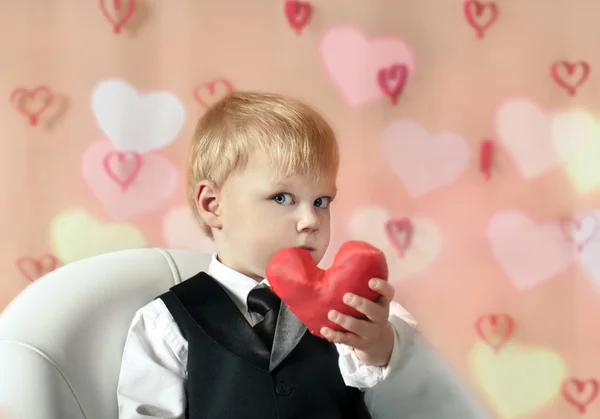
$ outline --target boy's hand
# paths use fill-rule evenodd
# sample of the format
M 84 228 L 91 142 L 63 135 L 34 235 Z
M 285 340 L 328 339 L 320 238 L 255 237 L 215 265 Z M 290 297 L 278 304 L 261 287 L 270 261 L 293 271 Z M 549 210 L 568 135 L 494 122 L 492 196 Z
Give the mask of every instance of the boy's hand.
M 371 279 L 368 286 L 382 295 L 374 302 L 350 293 L 344 295 L 344 302 L 365 315 L 365 319 L 360 319 L 331 310 L 328 316 L 330 320 L 345 328 L 348 332 L 335 331 L 326 327 L 321 328 L 321 334 L 328 339 L 336 343 L 345 344 L 353 348 L 358 358 L 369 365 L 384 366 L 388 364 L 392 352 L 394 341 L 394 331 L 388 320 L 390 303 L 393 299 L 395 291 L 392 285 L 386 281 L 378 279 Z

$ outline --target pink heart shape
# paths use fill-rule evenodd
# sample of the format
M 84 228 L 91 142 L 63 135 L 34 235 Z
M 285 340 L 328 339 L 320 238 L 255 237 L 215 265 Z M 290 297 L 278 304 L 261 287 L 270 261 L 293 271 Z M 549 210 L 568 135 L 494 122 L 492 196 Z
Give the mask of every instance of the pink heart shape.
M 158 154 L 148 154 L 142 155 L 139 167 L 135 161 L 128 161 L 127 157 L 119 156 L 115 158 L 115 150 L 110 142 L 103 141 L 92 144 L 84 153 L 82 160 L 82 175 L 95 196 L 100 202 L 108 214 L 115 220 L 123 221 L 144 215 L 158 209 L 165 204 L 175 191 L 179 181 L 178 170 L 170 161 Z M 134 166 L 129 168 L 129 163 Z
M 414 198 L 422 196 L 438 188 L 453 183 L 467 167 L 471 157 L 471 151 L 465 139 L 458 134 L 450 132 L 442 132 L 431 134 L 418 124 L 407 120 L 395 120 L 385 128 L 382 136 L 384 152 L 389 164 L 394 171 L 403 181 L 409 194 Z
M 490 220 L 487 229 L 487 237 L 492 248 L 493 254 L 504 271 L 518 290 L 527 290 L 538 286 L 567 269 L 574 260 L 574 250 L 572 245 L 564 236 L 559 223 L 536 223 L 520 211 L 512 210 L 496 213 Z
M 330 30 L 324 35 L 321 41 L 321 55 L 326 71 L 349 105 L 356 107 L 381 98 L 384 94 L 379 79 L 382 70 L 386 71 L 397 66 L 404 66 L 407 73 L 404 78 L 410 78 L 415 66 L 413 54 L 406 43 L 398 38 L 390 37 L 377 37 L 369 40 L 361 31 L 351 27 L 338 27 Z

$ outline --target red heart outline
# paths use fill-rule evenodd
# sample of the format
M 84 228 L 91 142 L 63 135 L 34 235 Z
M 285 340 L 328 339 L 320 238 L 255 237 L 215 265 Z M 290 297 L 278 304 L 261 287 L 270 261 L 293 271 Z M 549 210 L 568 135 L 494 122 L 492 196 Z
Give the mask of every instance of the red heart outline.
M 222 84 L 225 88 L 225 96 L 233 91 L 233 86 L 227 79 L 221 78 L 220 79 L 216 79 L 209 82 L 203 83 L 197 86 L 193 91 L 193 95 L 195 99 L 198 103 L 206 108 L 211 107 L 216 102 L 206 102 L 202 97 L 202 92 L 207 90 L 211 98 L 216 94 L 217 87 Z
M 578 88 L 582 86 L 587 80 L 591 71 L 590 65 L 587 61 L 570 62 L 563 60 L 555 61 L 550 68 L 550 74 L 554 81 L 561 87 L 567 90 L 568 94 L 573 97 L 576 93 Z M 559 69 L 564 68 L 567 72 L 567 76 L 572 76 L 578 66 L 583 70 L 580 78 L 576 82 L 575 84 L 569 84 L 559 73 Z
M 406 251 L 412 240 L 414 226 L 409 218 L 401 218 L 399 219 L 394 219 L 386 221 L 385 228 L 386 234 L 389 240 L 397 251 L 400 258 L 404 258 Z M 398 238 L 399 234 L 403 234 L 404 241 L 400 241 Z
M 386 68 L 381 68 L 378 72 L 377 77 L 378 85 L 383 93 L 390 98 L 392 104 L 396 105 L 399 97 L 401 94 L 406 84 L 408 77 L 408 69 L 406 65 L 402 64 L 394 64 Z M 393 81 L 393 84 L 389 83 Z
M 591 378 L 584 381 L 575 378 L 571 378 L 564 381 L 561 387 L 561 391 L 566 401 L 576 407 L 581 415 L 582 414 L 586 413 L 586 408 L 595 400 L 599 393 L 600 389 L 600 384 L 597 379 Z M 573 394 L 568 390 L 573 384 L 579 396 L 589 384 L 592 388 L 590 395 L 584 400 L 577 400 Z
M 577 251 L 581 252 L 587 243 L 593 239 L 598 232 L 600 225 L 597 217 L 593 216 L 588 216 L 594 220 L 594 226 L 592 231 L 589 237 L 584 240 L 583 243 L 578 243 L 571 231 L 571 226 L 573 226 L 579 231 L 581 227 L 581 223 L 580 219 L 568 218 L 563 218 L 560 222 L 561 231 L 567 240 L 573 244 L 577 246 Z
M 480 317 L 476 320 L 475 327 L 478 336 L 496 351 L 498 351 L 509 339 L 513 333 L 515 325 L 514 319 L 509 314 L 488 314 Z M 488 325 L 493 329 L 497 329 L 503 319 L 505 327 L 505 329 L 503 334 L 497 343 L 492 342 L 491 337 L 487 335 L 486 331 L 483 326 Z M 492 334 L 495 330 L 491 330 Z
M 143 159 L 139 153 L 133 152 L 112 151 L 106 154 L 103 160 L 103 166 L 106 173 L 114 182 L 121 186 L 122 190 L 126 191 L 138 174 L 142 167 Z M 120 177 L 112 170 L 111 163 L 115 157 L 118 159 L 118 164 L 122 165 L 126 163 L 126 159 L 132 157 L 134 160 L 134 166 L 132 171 L 125 177 Z
M 45 110 L 49 108 L 53 101 L 54 95 L 50 88 L 42 85 L 43 86 L 38 86 L 33 89 L 28 89 L 21 87 L 16 88 L 11 92 L 10 99 L 11 102 L 22 115 L 27 116 L 31 125 L 33 126 L 37 125 L 40 117 Z M 41 107 L 35 112 L 29 112 L 21 106 L 19 106 L 18 99 L 24 95 L 30 99 L 35 101 L 35 96 L 40 93 L 45 93 L 47 96 Z
M 484 175 L 487 180 L 491 180 L 491 171 L 493 164 L 495 148 L 494 140 L 486 139 L 481 142 L 480 147 L 480 170 Z
M 122 28 L 131 18 L 135 12 L 136 6 L 135 0 L 127 0 L 128 4 L 128 8 L 123 16 L 119 19 L 115 20 L 107 8 L 106 2 L 110 0 L 100 0 L 100 8 L 103 14 L 108 21 L 112 24 L 114 33 L 119 34 Z M 114 8 L 118 12 L 121 8 L 121 0 L 112 0 Z
M 58 266 L 58 259 L 54 255 L 50 254 L 46 254 L 41 257 L 37 259 L 30 257 L 22 257 L 17 259 L 16 263 L 17 267 L 23 276 L 31 282 L 33 282 L 37 279 L 46 274 L 55 270 Z M 37 276 L 34 278 L 27 269 L 27 265 L 32 266 L 34 269 Z M 47 261 L 49 266 L 45 266 L 46 264 Z
M 302 30 L 309 22 L 312 15 L 312 7 L 310 3 L 292 0 L 288 0 L 285 4 L 285 14 L 289 24 L 291 28 L 296 30 L 297 34 L 300 35 Z
M 483 39 L 486 30 L 497 20 L 499 13 L 499 9 L 496 3 L 493 2 L 483 3 L 477 0 L 466 0 L 463 7 L 464 14 L 469 25 L 476 30 L 478 38 Z M 481 24 L 475 19 L 480 17 L 486 9 L 490 9 L 491 13 L 489 20 L 483 24 Z

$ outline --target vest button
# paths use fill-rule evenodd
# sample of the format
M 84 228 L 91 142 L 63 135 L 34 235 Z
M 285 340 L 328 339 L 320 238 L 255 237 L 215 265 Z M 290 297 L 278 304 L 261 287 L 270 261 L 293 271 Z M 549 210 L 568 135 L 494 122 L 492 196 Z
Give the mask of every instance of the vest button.
M 291 394 L 292 390 L 290 386 L 286 384 L 282 383 L 276 386 L 276 393 L 281 396 L 287 396 Z

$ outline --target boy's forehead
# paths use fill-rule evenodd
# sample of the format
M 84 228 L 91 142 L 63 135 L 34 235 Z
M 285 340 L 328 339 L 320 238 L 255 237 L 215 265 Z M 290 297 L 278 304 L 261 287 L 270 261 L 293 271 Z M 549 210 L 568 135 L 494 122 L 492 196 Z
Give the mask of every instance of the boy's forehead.
M 298 173 L 281 173 L 286 171 L 272 159 L 265 152 L 254 152 L 250 157 L 244 174 L 249 178 L 253 178 L 268 187 L 278 188 L 307 187 L 312 187 L 320 189 L 334 189 L 335 193 L 336 183 L 336 176 L 333 174 L 329 175 L 325 174 L 318 179 L 314 179 L 310 174 Z
M 280 178 L 272 177 L 269 179 L 270 187 L 282 189 L 282 190 L 299 188 L 303 189 L 314 190 L 316 194 L 326 192 L 335 194 L 337 190 L 334 176 L 325 176 L 317 180 L 313 179 L 311 176 L 307 175 L 296 174 Z

